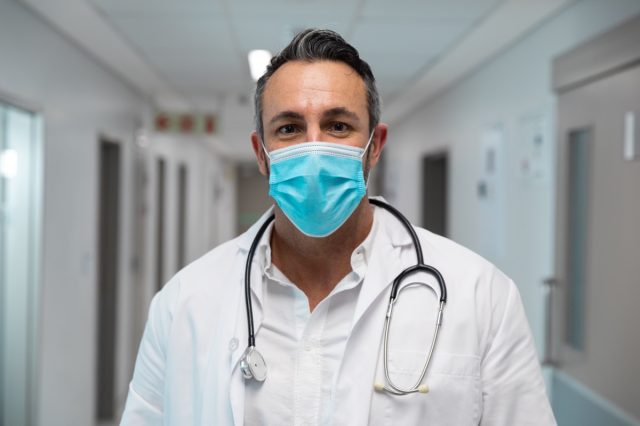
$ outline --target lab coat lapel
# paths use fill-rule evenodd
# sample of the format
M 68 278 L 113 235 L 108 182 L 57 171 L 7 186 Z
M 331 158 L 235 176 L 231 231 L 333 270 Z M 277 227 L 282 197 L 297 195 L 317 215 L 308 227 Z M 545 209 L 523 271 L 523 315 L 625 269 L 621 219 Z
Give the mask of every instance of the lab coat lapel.
M 347 342 L 338 380 L 333 423 L 337 425 L 368 425 L 369 411 L 380 348 L 390 286 L 393 280 L 403 269 L 411 264 L 411 260 L 403 253 L 402 244 L 393 244 L 385 223 L 381 223 L 371 256 L 367 263 L 368 267 L 356 307 L 353 329 Z
M 365 312 L 376 298 L 391 285 L 394 278 L 405 268 L 411 265 L 411 259 L 403 258 L 403 247 L 411 245 L 411 240 L 398 233 L 398 228 L 403 231 L 400 225 L 391 227 L 390 219 L 388 212 L 380 211 L 377 216 L 378 222 L 378 230 L 373 243 L 371 256 L 367 260 L 367 269 L 356 307 L 354 319 L 354 328 Z
M 231 368 L 234 369 L 239 365 L 239 362 L 247 346 L 248 338 L 247 319 L 244 295 L 244 280 L 241 285 L 242 291 L 239 297 L 238 307 L 236 313 L 236 318 L 234 336 L 238 341 L 238 350 L 233 351 L 231 358 Z M 262 277 L 257 265 L 254 261 L 254 266 L 251 273 L 252 289 L 253 296 L 252 301 L 254 324 L 254 331 L 256 336 L 261 327 L 263 318 L 263 312 L 261 299 L 262 291 Z
M 240 359 L 246 348 L 248 338 L 246 314 L 244 299 L 244 272 L 247 253 L 259 226 L 271 212 L 271 208 L 258 222 L 237 240 L 237 250 L 232 269 L 233 273 L 228 279 L 229 294 L 221 306 L 222 311 L 216 324 L 217 330 L 213 333 L 214 337 L 210 345 L 203 399 L 200 425 L 242 425 L 244 418 L 244 381 L 239 366 Z M 253 300 L 254 324 L 256 331 L 260 328 L 262 321 L 261 292 L 261 272 L 256 262 L 258 254 L 252 268 L 252 286 L 255 296 Z
M 230 361 L 230 397 L 233 420 L 235 425 L 242 425 L 244 422 L 244 398 L 245 382 L 239 365 L 243 354 L 247 347 L 248 335 L 246 312 L 244 294 L 244 277 L 242 277 L 241 287 L 242 289 L 239 300 L 236 318 L 234 337 L 238 341 L 237 349 L 233 351 Z M 255 333 L 258 333 L 262 324 L 263 315 L 262 302 L 262 262 L 258 259 L 259 255 L 257 253 L 253 262 L 251 273 L 251 283 L 253 295 L 252 299 L 253 303 L 254 329 Z
M 243 387 L 238 385 L 238 380 L 242 377 L 235 375 L 233 367 L 235 362 L 244 348 L 240 348 L 241 342 L 246 342 L 246 319 L 244 319 L 243 288 L 242 284 L 244 265 L 241 254 L 234 259 L 233 275 L 228 282 L 229 292 L 226 297 L 226 302 L 221 304 L 221 311 L 217 321 L 212 326 L 216 328 L 213 333 L 213 339 L 210 344 L 207 367 L 205 374 L 206 379 L 203 391 L 203 401 L 201 410 L 200 425 L 220 424 L 230 425 L 234 422 L 242 421 L 243 405 Z
M 233 339 L 237 339 L 237 349 L 231 353 L 229 368 L 230 369 L 229 386 L 229 394 L 233 420 L 234 425 L 242 425 L 244 417 L 244 380 L 241 372 L 239 368 L 239 361 L 245 349 L 246 343 L 248 336 L 247 334 L 243 292 L 241 292 L 238 305 L 237 315 Z

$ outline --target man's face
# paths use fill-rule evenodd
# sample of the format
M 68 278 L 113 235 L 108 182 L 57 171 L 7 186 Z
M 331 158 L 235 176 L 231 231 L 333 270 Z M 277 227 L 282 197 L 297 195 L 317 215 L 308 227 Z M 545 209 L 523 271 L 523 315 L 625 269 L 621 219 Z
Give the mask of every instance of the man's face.
M 361 77 L 347 65 L 341 62 L 327 61 L 310 62 L 294 61 L 285 64 L 276 71 L 267 82 L 263 96 L 263 112 L 264 142 L 267 150 L 271 151 L 295 144 L 311 141 L 333 142 L 354 146 L 364 147 L 369 137 L 369 120 L 367 106 L 366 86 Z

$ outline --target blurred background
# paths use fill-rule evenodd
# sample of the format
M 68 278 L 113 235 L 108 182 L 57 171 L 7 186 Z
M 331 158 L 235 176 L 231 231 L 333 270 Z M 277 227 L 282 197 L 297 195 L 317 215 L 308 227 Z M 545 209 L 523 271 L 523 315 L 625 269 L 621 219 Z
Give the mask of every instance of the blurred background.
M 0 425 L 113 425 L 120 419 L 150 299 L 179 268 L 249 227 L 270 204 L 266 181 L 256 170 L 249 141 L 254 81 L 248 59 L 251 50 L 279 51 L 296 32 L 309 26 L 338 30 L 373 67 L 383 99 L 383 120 L 390 125 L 389 141 L 370 185 L 370 195 L 382 195 L 417 224 L 447 236 L 485 256 L 514 279 L 520 289 L 536 342 L 553 407 L 560 425 L 640 425 L 640 326 L 640 0 L 0 0 Z

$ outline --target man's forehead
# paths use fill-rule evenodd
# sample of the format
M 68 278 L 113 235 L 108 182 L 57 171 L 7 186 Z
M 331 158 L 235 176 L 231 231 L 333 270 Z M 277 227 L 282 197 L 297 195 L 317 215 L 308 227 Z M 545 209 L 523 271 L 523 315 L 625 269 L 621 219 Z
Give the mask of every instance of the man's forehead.
M 367 107 L 366 85 L 358 73 L 345 63 L 336 61 L 291 61 L 281 66 L 267 81 L 263 95 L 263 110 L 266 118 L 270 115 L 277 114 L 284 110 L 329 110 L 337 108 L 344 108 L 361 114 L 366 112 Z

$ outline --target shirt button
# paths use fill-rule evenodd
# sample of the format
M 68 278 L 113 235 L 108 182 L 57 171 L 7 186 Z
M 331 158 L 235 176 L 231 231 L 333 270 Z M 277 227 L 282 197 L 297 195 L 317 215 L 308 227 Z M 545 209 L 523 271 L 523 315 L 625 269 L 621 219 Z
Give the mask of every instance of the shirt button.
M 310 351 L 317 347 L 319 342 L 318 343 L 318 339 L 314 337 L 309 337 L 305 343 L 305 349 L 306 351 Z
M 305 341 L 304 348 L 306 351 L 310 351 L 320 346 L 320 339 L 316 337 L 310 337 Z
M 233 352 L 234 351 L 238 348 L 239 344 L 239 343 L 238 339 L 234 337 L 229 342 L 229 350 Z

